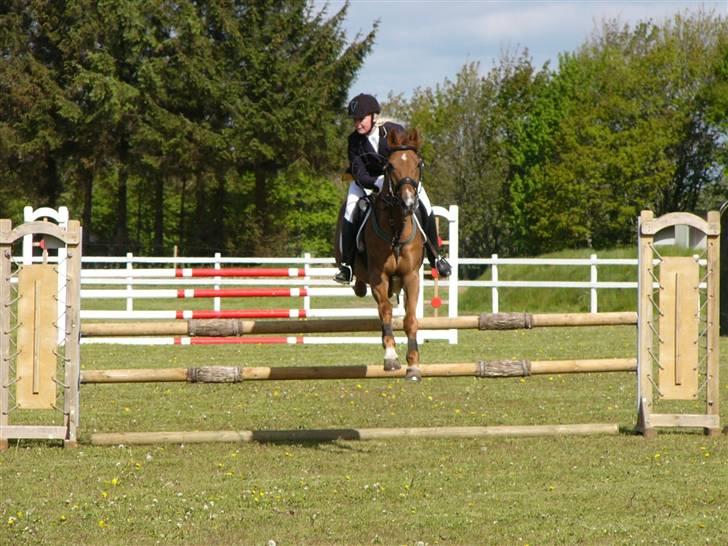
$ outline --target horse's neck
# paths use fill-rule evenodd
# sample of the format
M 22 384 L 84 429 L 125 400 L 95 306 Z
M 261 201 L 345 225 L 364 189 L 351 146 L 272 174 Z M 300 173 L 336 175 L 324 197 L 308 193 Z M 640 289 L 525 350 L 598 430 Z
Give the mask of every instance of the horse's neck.
M 382 227 L 388 228 L 390 227 L 396 230 L 403 229 L 407 223 L 407 218 L 404 214 L 399 206 L 389 206 L 380 195 L 377 199 L 375 205 L 375 213 L 379 222 Z

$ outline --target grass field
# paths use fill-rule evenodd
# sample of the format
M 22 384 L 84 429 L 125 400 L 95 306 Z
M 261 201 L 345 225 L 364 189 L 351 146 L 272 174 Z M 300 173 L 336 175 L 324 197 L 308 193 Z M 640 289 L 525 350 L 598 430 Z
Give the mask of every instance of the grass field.
M 636 385 L 634 374 L 617 373 L 500 379 L 427 379 L 417 386 L 397 380 L 244 383 L 231 385 L 92 385 L 82 387 L 81 447 L 70 451 L 42 442 L 21 442 L 0 456 L 0 544 L 410 544 L 724 544 L 728 538 L 728 450 L 725 437 L 709 438 L 697 432 L 664 432 L 650 442 L 634 434 Z M 619 436 L 451 440 L 415 439 L 357 442 L 90 447 L 86 441 L 94 431 L 218 430 L 574 423 L 617 422 L 623 431 Z M 381 361 L 381 349 L 375 346 L 292 346 L 149 347 L 83 346 L 81 368 L 158 367 L 223 364 L 252 365 L 371 364 Z M 499 332 L 461 332 L 458 346 L 433 341 L 422 348 L 424 363 L 504 358 L 547 359 L 632 356 L 636 353 L 633 327 L 609 327 Z M 725 409 L 728 386 L 720 388 Z M 728 374 L 725 356 L 722 360 L 723 378 Z

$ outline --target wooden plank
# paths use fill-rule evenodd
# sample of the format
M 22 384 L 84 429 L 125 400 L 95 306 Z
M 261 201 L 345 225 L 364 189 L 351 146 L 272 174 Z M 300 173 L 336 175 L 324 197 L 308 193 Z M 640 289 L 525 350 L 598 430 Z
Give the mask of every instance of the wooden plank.
M 654 427 L 674 427 L 719 428 L 720 424 L 719 416 L 715 415 L 699 414 L 656 414 L 654 413 L 650 415 L 650 424 Z
M 118 445 L 178 443 L 237 442 L 313 442 L 347 440 L 381 440 L 410 437 L 421 438 L 515 437 L 619 434 L 618 424 L 597 424 L 538 425 L 526 426 L 493 426 L 398 428 L 355 428 L 312 430 L 272 430 L 161 432 L 99 433 L 91 434 L 91 444 L 96 445 Z
M 18 274 L 18 288 L 20 296 L 18 304 L 18 318 L 17 345 L 18 349 L 17 368 L 16 398 L 18 407 L 24 409 L 51 409 L 56 400 L 56 385 L 55 381 L 57 358 L 54 352 L 56 348 L 56 329 L 55 324 L 57 309 L 55 296 L 57 291 L 57 274 L 54 265 L 37 264 L 23 267 Z
M 697 399 L 698 395 L 699 321 L 698 313 L 700 302 L 699 287 L 699 265 L 693 257 L 665 257 L 660 264 L 660 292 L 659 303 L 661 314 L 658 321 L 660 334 L 658 383 L 661 396 L 665 399 L 688 400 Z
M 665 228 L 677 225 L 688 225 L 708 235 L 720 235 L 720 222 L 718 216 L 718 221 L 709 218 L 710 222 L 703 219 L 691 213 L 683 212 L 672 212 L 661 216 L 656 219 L 645 222 L 641 224 L 640 233 L 646 235 L 654 235 Z
M 65 439 L 67 434 L 67 429 L 63 426 L 25 425 L 9 425 L 0 427 L 0 431 L 3 437 L 10 439 Z

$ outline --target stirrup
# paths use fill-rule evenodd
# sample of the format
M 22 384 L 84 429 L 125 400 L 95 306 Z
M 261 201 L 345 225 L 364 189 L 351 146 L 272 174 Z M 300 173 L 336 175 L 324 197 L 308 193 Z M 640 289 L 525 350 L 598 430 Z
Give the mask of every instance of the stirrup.
M 444 258 L 440 257 L 435 261 L 435 267 L 440 277 L 445 278 L 449 277 L 452 272 L 452 268 L 448 261 Z
M 341 284 L 350 284 L 352 280 L 353 276 L 352 268 L 345 264 L 341 264 L 339 272 L 333 277 L 333 280 Z

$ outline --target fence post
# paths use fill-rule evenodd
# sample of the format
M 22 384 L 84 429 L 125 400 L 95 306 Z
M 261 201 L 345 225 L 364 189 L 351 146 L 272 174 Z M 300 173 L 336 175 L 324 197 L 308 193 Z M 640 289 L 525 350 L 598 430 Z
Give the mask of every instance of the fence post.
M 492 280 L 494 284 L 491 290 L 492 292 L 492 313 L 499 313 L 499 295 L 497 283 L 498 283 L 498 264 L 497 266 L 498 254 L 492 254 L 491 257 L 493 261 L 492 266 Z
M 221 253 L 217 251 L 214 255 L 214 269 L 219 270 L 221 267 Z M 214 297 L 214 311 L 220 311 L 221 305 L 221 297 Z M 217 276 L 214 279 L 216 284 L 214 286 L 215 291 L 220 289 L 220 284 L 219 284 L 221 277 Z
M 591 264 L 590 267 L 590 279 L 592 286 L 590 289 L 590 313 L 598 313 L 598 290 L 596 284 L 598 282 L 597 261 L 597 254 L 591 254 L 590 257 Z
M 134 300 L 132 295 L 134 278 L 133 277 L 133 253 L 127 251 L 126 256 L 126 269 L 129 273 L 129 276 L 127 278 L 127 286 L 126 286 L 128 294 L 126 302 L 126 311 L 133 311 Z
M 311 264 L 310 266 L 311 254 L 309 253 L 304 253 L 304 281 L 310 281 L 310 274 Z M 303 308 L 307 316 L 311 308 L 311 298 L 308 294 L 303 299 Z M 304 286 L 306 293 L 309 294 L 309 286 L 307 282 Z
M 459 208 L 456 204 L 449 207 L 450 215 L 448 229 L 448 254 L 452 268 L 452 273 L 448 281 L 448 317 L 453 318 L 459 316 L 459 212 Z M 449 344 L 458 344 L 458 329 L 452 329 L 449 333 Z

